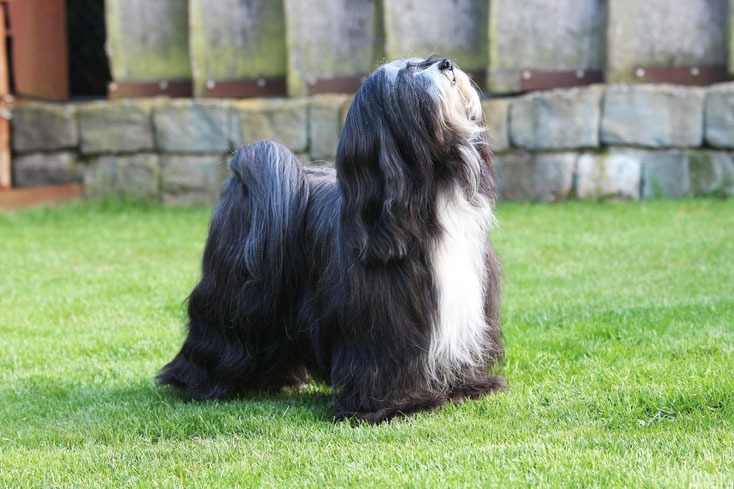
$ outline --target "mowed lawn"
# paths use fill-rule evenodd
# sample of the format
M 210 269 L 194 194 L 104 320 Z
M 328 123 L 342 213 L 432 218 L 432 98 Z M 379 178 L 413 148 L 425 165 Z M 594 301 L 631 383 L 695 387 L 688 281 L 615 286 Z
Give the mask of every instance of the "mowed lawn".
M 184 300 L 197 279 L 210 209 L 164 209 L 132 204 L 96 203 L 0 215 L 0 487 L 468 487 L 731 487 L 734 483 L 734 200 L 631 203 L 502 204 L 497 212 L 501 228 L 492 233 L 505 269 L 503 319 L 507 354 L 504 369 L 511 392 L 374 427 L 330 422 L 330 395 L 326 386 L 311 385 L 302 392 L 263 396 L 235 402 L 186 403 L 153 383 L 157 370 L 177 352 L 183 338 Z

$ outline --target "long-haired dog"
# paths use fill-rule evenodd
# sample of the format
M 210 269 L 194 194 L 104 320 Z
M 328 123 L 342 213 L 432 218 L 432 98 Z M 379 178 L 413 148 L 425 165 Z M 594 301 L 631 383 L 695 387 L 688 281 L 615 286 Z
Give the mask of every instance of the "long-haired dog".
M 488 234 L 493 219 L 494 183 L 480 100 L 467 75 L 449 60 L 432 58 L 395 61 L 381 67 L 362 84 L 348 112 L 333 170 L 304 168 L 295 155 L 276 142 L 260 141 L 241 148 L 229 165 L 234 174 L 227 182 L 211 220 L 201 279 L 188 300 L 188 335 L 179 354 L 159 373 L 159 380 L 196 399 L 228 399 L 256 390 L 272 390 L 303 383 L 310 377 L 323 380 L 333 387 L 335 419 L 356 418 L 376 422 L 505 389 L 504 378 L 487 373 L 501 360 L 499 263 Z

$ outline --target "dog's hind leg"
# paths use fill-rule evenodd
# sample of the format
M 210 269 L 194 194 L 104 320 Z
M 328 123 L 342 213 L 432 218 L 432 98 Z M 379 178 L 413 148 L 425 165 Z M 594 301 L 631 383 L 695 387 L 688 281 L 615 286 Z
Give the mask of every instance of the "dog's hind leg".
M 308 192 L 301 164 L 293 153 L 277 143 L 261 141 L 242 148 L 230 164 L 234 174 L 226 184 L 219 203 L 213 214 L 202 264 L 202 277 L 188 299 L 188 335 L 180 352 L 158 375 L 159 383 L 172 385 L 185 395 L 199 399 L 230 398 L 251 390 L 271 390 L 301 382 L 304 377 L 299 351 L 295 349 L 295 295 L 301 279 L 296 268 L 286 266 L 298 257 Z

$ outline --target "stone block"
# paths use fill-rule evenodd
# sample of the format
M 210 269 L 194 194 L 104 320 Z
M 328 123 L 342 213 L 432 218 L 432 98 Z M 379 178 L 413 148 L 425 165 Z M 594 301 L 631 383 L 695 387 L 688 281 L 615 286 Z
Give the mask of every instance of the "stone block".
M 84 171 L 83 180 L 85 197 L 97 198 L 111 195 L 146 200 L 157 200 L 159 195 L 159 189 L 160 171 L 158 155 L 147 153 L 125 156 L 102 156 L 91 159 Z
M 585 88 L 562 89 L 532 93 L 513 100 L 510 106 L 510 138 L 514 146 L 534 151 L 597 147 L 599 143 L 598 134 L 601 98 L 603 90 L 599 85 Z
M 153 100 L 136 100 L 124 99 L 126 100 L 95 102 L 83 105 L 78 108 L 81 153 L 86 154 L 117 153 L 129 153 L 154 150 L 154 145 L 151 116 Z
M 311 160 L 310 158 L 304 162 L 305 166 L 312 168 L 324 169 L 326 168 L 335 169 L 335 163 L 334 159 L 326 160 Z
M 12 163 L 13 186 L 21 188 L 74 183 L 81 182 L 81 174 L 76 163 L 76 154 L 69 152 L 60 152 L 56 153 L 32 153 L 15 157 Z
M 633 150 L 613 150 L 608 153 L 596 154 L 587 153 L 579 156 L 576 167 L 575 180 L 575 193 L 578 198 L 585 199 L 615 198 L 636 200 L 640 198 L 642 152 Z
M 161 182 L 162 202 L 167 205 L 187 206 L 198 205 L 212 205 L 217 202 L 223 182 L 228 175 L 228 165 L 231 155 L 216 154 L 218 155 L 165 155 L 161 157 Z
M 657 151 L 645 153 L 642 160 L 642 188 L 641 195 L 643 199 L 663 197 L 682 198 L 687 196 L 690 191 L 689 169 L 688 160 L 682 151 Z
M 499 199 L 507 201 L 520 201 L 524 200 L 541 201 L 557 201 L 567 199 L 572 189 L 574 168 L 577 157 L 576 153 L 552 153 L 536 154 L 521 152 L 511 152 L 494 158 L 493 162 L 497 176 L 497 188 Z
M 105 0 L 105 9 L 107 36 L 106 48 L 113 80 L 130 82 L 147 81 L 175 81 L 191 78 L 191 64 L 189 56 L 189 33 L 188 0 Z
M 287 82 L 289 96 L 302 96 L 313 92 L 313 88 L 321 81 L 340 79 L 353 84 L 361 77 L 368 75 L 385 56 L 381 38 L 380 6 L 373 0 L 284 0 L 286 19 L 286 34 L 288 58 Z
M 502 93 L 522 91 L 523 71 L 557 71 L 600 70 L 604 69 L 606 50 L 606 0 L 522 0 L 491 0 L 490 5 L 488 43 L 489 47 L 488 74 L 488 85 L 492 92 Z
M 727 195 L 734 195 L 734 161 L 731 155 L 725 152 L 719 151 L 691 151 L 686 154 L 688 161 L 690 180 L 690 190 L 693 195 L 698 196 L 704 196 L 716 194 Z
M 727 2 L 719 0 L 688 0 L 671 4 L 670 0 L 608 0 L 610 25 L 607 30 L 608 40 L 607 81 L 613 83 L 646 81 L 644 74 L 640 77 L 636 74 L 639 67 L 689 67 L 713 65 L 725 65 L 727 61 Z
M 78 144 L 78 131 L 76 119 L 76 107 L 71 104 L 39 103 L 34 102 L 24 102 L 18 104 L 13 111 L 13 116 L 11 120 L 11 133 L 12 149 L 17 153 L 40 151 L 53 151 L 62 149 L 75 148 Z
M 304 166 L 310 166 L 312 161 L 312 160 L 309 153 L 307 152 L 297 152 L 296 155 L 300 161 Z
M 715 147 L 734 148 L 734 82 L 712 86 L 707 92 L 705 100 L 705 135 L 707 143 Z
M 223 153 L 231 149 L 229 122 L 229 105 L 227 101 L 219 100 L 202 101 L 196 100 L 177 100 L 156 106 L 153 111 L 153 120 L 157 147 L 161 152 L 204 153 Z
M 335 158 L 345 118 L 352 98 L 345 95 L 327 94 L 312 97 L 309 122 L 309 145 L 311 158 L 315 160 L 331 160 Z
M 601 143 L 612 145 L 634 145 L 657 148 L 662 147 L 696 147 L 701 145 L 703 133 L 703 107 L 704 91 L 696 87 L 692 88 L 668 85 L 649 85 L 623 86 L 609 86 L 606 91 L 603 102 L 601 126 Z
M 219 0 L 215 1 L 189 0 L 190 24 L 190 41 L 193 70 L 195 95 L 201 96 L 205 94 L 207 83 L 211 84 L 219 81 L 244 80 L 256 82 L 285 83 L 286 70 L 285 23 L 283 5 L 283 0 Z M 256 85 L 265 94 L 271 87 Z
M 432 0 L 428 9 L 425 0 L 383 0 L 385 34 L 385 57 L 390 60 L 411 57 L 426 57 L 436 54 L 452 59 L 467 73 L 476 74 L 485 70 L 487 65 L 487 40 L 486 23 L 488 16 L 488 2 L 484 0 Z M 484 80 L 479 79 L 480 84 L 484 86 Z
M 329 158 L 329 160 L 317 159 L 313 159 L 307 151 L 302 153 L 296 153 L 296 155 L 304 166 L 312 168 L 334 168 L 335 164 L 334 157 Z
M 296 152 L 306 151 L 308 147 L 308 122 L 309 102 L 308 98 L 297 98 L 295 99 L 256 99 L 237 101 L 232 108 L 232 119 L 231 126 L 233 131 L 232 140 L 237 147 L 262 139 L 276 141 Z
M 491 150 L 495 153 L 503 153 L 509 149 L 509 135 L 508 128 L 510 99 L 484 99 L 482 102 L 483 111 L 487 120 L 488 134 L 488 138 Z

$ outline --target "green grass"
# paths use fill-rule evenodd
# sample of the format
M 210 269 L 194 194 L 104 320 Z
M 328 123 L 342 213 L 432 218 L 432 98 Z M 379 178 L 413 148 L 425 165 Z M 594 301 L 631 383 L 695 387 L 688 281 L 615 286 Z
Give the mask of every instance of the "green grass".
M 503 205 L 497 210 L 501 228 L 493 234 L 505 268 L 503 317 L 507 352 L 505 370 L 512 392 L 375 427 L 329 423 L 330 403 L 328 388 L 314 384 L 301 393 L 272 395 L 228 403 L 186 403 L 154 385 L 153 375 L 176 352 L 182 340 L 183 301 L 197 279 L 209 210 L 164 209 L 128 204 L 86 204 L 0 215 L 0 487 L 229 487 L 233 486 L 272 487 L 501 487 L 505 486 L 586 487 L 733 487 L 734 476 L 734 200 L 633 203 L 572 203 L 561 205 Z

